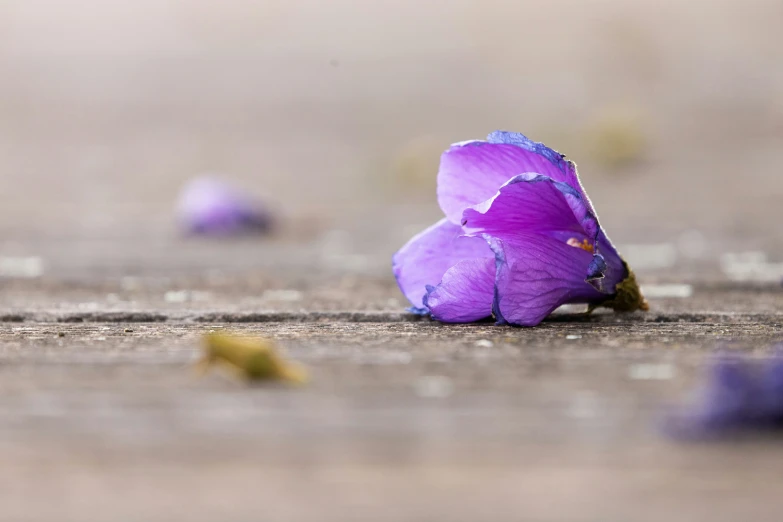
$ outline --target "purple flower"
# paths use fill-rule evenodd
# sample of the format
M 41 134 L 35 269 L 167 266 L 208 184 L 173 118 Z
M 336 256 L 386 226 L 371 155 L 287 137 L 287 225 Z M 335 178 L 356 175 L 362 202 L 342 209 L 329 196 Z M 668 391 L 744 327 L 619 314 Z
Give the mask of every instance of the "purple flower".
M 444 322 L 470 322 L 494 316 L 499 324 L 535 326 L 561 304 L 582 303 L 627 311 L 648 308 L 633 275 L 601 228 L 591 204 L 580 183 L 575 164 L 557 152 L 518 133 L 495 131 L 484 141 L 475 140 L 454 144 L 443 154 L 438 175 L 438 201 L 446 217 L 409 241 L 393 258 L 393 270 L 402 291 L 412 304 L 414 310 Z
M 187 184 L 181 192 L 178 207 L 179 218 L 184 228 L 189 232 L 194 234 L 223 236 L 244 233 L 265 233 L 270 230 L 272 223 L 271 216 L 262 207 L 232 187 L 216 179 L 210 178 L 198 178 Z
M 783 357 L 779 354 L 774 357 L 759 361 L 727 356 L 721 357 L 711 364 L 704 383 L 695 393 L 693 402 L 673 412 L 666 420 L 664 427 L 669 434 L 677 438 L 696 439 L 707 439 L 742 433 L 765 432 L 783 428 Z

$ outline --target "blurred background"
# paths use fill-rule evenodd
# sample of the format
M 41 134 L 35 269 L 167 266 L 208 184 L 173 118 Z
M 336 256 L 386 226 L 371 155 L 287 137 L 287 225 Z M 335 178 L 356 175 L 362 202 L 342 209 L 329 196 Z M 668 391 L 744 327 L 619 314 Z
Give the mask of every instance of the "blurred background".
M 161 272 L 168 276 L 222 266 L 245 271 L 283 265 L 389 276 L 389 257 L 409 236 L 439 218 L 434 189 L 439 155 L 451 142 L 482 137 L 495 128 L 520 131 L 565 153 L 575 161 L 606 228 L 633 261 L 639 244 L 669 244 L 652 256 L 662 255 L 715 268 L 722 253 L 765 248 L 773 257 L 782 251 L 778 209 L 783 187 L 778 165 L 783 155 L 783 51 L 779 29 L 783 6 L 778 0 L 692 1 L 599 0 L 406 2 L 397 0 L 183 1 L 4 0 L 0 8 L 0 249 L 7 256 L 40 256 L 45 275 L 78 278 Z M 266 202 L 283 223 L 273 239 L 217 249 L 179 240 L 175 211 L 178 192 L 189 179 L 212 172 Z
M 672 447 L 649 429 L 663 399 L 678 399 L 719 339 L 762 352 L 780 337 L 783 171 L 783 2 L 776 0 L 223 0 L 0 0 L 0 479 L 0 519 L 15 520 L 171 520 L 257 520 L 262 512 L 277 520 L 501 520 L 510 506 L 534 520 L 612 521 L 682 519 L 778 520 L 780 449 L 775 444 L 725 448 Z M 439 156 L 452 142 L 482 137 L 496 128 L 521 132 L 574 158 L 600 219 L 645 286 L 654 310 L 642 318 L 547 323 L 533 330 L 407 322 L 395 314 L 407 306 L 390 272 L 391 255 L 412 236 L 441 217 L 434 193 Z M 287 312 L 294 321 L 233 325 L 247 333 L 276 337 L 290 354 L 313 367 L 314 384 L 299 393 L 246 387 L 221 379 L 192 380 L 184 368 L 198 356 L 200 335 L 215 322 L 207 313 Z M 204 238 L 184 233 L 177 207 L 185 185 L 208 173 L 268 208 L 276 226 L 267 234 Z M 356 310 L 374 314 L 336 324 L 305 312 Z M 103 312 L 149 312 L 92 323 Z M 146 317 L 167 322 L 123 324 Z

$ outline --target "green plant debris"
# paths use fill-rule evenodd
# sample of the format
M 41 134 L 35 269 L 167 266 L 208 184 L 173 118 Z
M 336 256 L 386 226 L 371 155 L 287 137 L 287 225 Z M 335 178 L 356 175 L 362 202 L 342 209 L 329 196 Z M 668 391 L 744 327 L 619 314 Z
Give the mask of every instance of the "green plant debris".
M 297 384 L 304 384 L 308 379 L 308 375 L 305 369 L 299 365 L 285 360 L 278 353 L 274 342 L 269 339 L 246 337 L 222 333 L 209 333 L 204 338 L 204 345 L 205 355 L 197 366 L 203 373 L 213 366 L 220 366 L 242 379 L 253 381 L 282 381 Z

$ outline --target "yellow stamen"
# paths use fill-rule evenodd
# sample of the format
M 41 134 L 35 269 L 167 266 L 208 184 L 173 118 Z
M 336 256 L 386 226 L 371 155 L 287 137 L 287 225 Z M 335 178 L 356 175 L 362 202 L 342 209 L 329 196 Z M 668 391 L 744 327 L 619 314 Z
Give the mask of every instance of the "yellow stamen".
M 594 248 L 592 244 L 591 245 L 588 239 L 584 239 L 580 242 L 577 238 L 570 238 L 567 242 L 568 245 L 573 247 L 580 248 L 590 253 L 594 253 Z

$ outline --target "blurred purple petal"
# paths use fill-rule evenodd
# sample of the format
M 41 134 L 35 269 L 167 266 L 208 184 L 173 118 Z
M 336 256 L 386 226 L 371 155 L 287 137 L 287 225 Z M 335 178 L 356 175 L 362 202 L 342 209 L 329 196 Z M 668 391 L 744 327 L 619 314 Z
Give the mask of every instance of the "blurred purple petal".
M 695 411 L 693 418 L 705 429 L 713 430 L 730 428 L 748 420 L 751 412 L 754 398 L 754 380 L 749 367 L 742 360 L 731 358 L 723 358 L 715 363 L 711 369 L 708 378 L 707 385 L 702 393 L 701 409 Z
M 228 184 L 212 178 L 199 178 L 188 183 L 181 192 L 178 207 L 179 218 L 184 228 L 191 233 L 209 235 L 229 235 L 241 233 L 265 233 L 271 229 L 272 219 L 268 212 Z
M 492 198 L 501 186 L 514 176 L 527 173 L 533 173 L 550 177 L 554 180 L 567 183 L 577 191 L 583 193 L 573 164 L 563 159 L 563 156 L 542 144 L 534 142 L 520 134 L 508 133 L 498 131 L 489 135 L 488 141 L 476 140 L 455 144 L 442 155 L 438 178 L 438 200 L 442 210 L 453 223 L 459 223 L 465 209 Z
M 760 387 L 763 399 L 760 409 L 763 415 L 768 418 L 773 419 L 779 422 L 783 420 L 783 356 L 777 354 L 764 366 L 762 375 L 760 379 Z
M 491 316 L 494 290 L 495 272 L 495 260 L 491 258 L 481 258 L 461 261 L 447 271 L 444 275 L 441 283 L 436 287 L 428 286 L 428 291 L 424 298 L 424 306 L 430 310 L 433 318 L 446 323 L 459 323 L 477 321 Z
M 665 427 L 668 433 L 676 438 L 695 439 L 710 439 L 745 433 L 765 433 L 783 428 L 783 357 L 775 357 L 763 360 L 724 356 L 712 362 L 708 370 L 703 384 L 696 394 L 694 402 L 674 412 L 667 420 Z
M 462 237 L 463 233 L 462 228 L 443 219 L 410 240 L 393 258 L 393 271 L 399 286 L 405 296 L 412 304 L 415 309 L 424 308 L 423 298 L 427 292 L 426 286 L 439 286 L 446 272 L 460 261 L 468 259 L 481 258 L 492 259 L 493 256 L 485 241 L 480 238 Z

